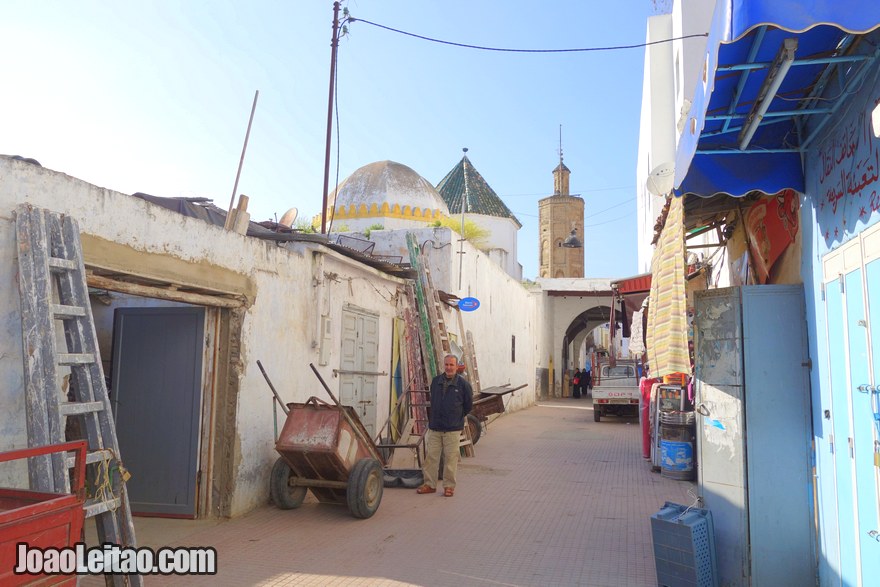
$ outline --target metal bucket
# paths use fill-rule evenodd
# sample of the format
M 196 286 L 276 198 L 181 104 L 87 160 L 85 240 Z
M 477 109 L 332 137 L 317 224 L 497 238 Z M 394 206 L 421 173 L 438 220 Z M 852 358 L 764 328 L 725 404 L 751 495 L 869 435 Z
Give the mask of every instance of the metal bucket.
M 661 412 L 660 421 L 660 447 L 661 475 L 665 477 L 680 480 L 691 480 L 695 478 L 694 458 L 695 450 L 695 419 L 693 411 L 685 412 L 674 411 L 670 412 Z

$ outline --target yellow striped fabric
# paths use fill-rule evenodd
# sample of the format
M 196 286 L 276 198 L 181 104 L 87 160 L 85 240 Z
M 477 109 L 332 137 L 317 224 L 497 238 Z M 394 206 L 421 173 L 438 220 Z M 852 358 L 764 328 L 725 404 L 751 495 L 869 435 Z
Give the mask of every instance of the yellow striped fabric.
M 668 215 L 652 258 L 652 277 L 646 338 L 649 368 L 652 377 L 660 377 L 677 372 L 691 373 L 688 349 L 687 328 L 687 311 L 684 224 L 684 197 L 672 197 Z

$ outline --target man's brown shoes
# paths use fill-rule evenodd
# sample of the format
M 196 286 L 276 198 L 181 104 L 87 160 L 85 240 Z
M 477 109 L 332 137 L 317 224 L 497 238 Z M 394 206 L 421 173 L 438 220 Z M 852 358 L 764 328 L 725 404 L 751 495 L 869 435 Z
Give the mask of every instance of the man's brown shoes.
M 429 485 L 422 485 L 417 489 L 417 493 L 420 494 L 425 494 L 434 493 L 436 492 L 436 488 L 428 486 Z

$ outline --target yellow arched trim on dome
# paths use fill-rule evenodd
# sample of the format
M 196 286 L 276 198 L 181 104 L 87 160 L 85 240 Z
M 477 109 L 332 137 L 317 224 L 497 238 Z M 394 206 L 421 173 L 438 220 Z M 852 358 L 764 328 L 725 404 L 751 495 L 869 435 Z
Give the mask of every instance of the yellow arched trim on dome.
M 381 207 L 376 203 L 371 203 L 368 208 L 366 204 L 351 204 L 347 206 L 343 204 L 338 206 L 333 215 L 338 219 L 377 218 L 386 218 L 409 219 L 428 222 L 437 220 L 447 217 L 440 209 L 420 208 L 413 208 L 407 204 L 402 207 L 397 203 L 390 205 L 386 202 L 382 202 Z

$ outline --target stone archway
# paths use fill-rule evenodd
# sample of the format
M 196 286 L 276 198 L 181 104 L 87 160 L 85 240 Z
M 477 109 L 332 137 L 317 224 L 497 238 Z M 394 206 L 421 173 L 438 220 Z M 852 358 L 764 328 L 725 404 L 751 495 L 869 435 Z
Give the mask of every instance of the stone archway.
M 578 360 L 580 356 L 579 352 L 585 339 L 599 326 L 608 322 L 610 311 L 610 307 L 606 305 L 596 305 L 578 314 L 568 325 L 562 339 L 562 365 L 569 369 L 582 367 Z

